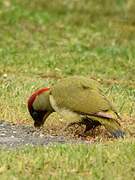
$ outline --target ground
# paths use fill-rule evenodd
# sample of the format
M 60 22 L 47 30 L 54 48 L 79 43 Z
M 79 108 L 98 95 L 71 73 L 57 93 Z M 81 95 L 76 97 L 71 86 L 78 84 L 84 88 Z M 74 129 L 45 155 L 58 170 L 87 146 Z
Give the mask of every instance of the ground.
M 45 135 L 40 131 L 36 131 L 33 127 L 21 125 L 17 125 L 5 122 L 6 121 L 1 121 L 0 124 L 0 147 L 7 148 L 13 148 L 26 146 L 30 145 L 34 146 L 35 145 L 47 145 L 50 143 L 66 143 L 66 140 L 61 136 L 57 136 Z
M 2 0 L 0 3 L 0 60 L 0 97 L 1 95 L 0 104 L 0 138 L 1 142 L 0 155 L 0 179 L 44 179 L 45 177 L 49 179 L 81 179 L 85 177 L 85 179 L 135 179 L 135 167 L 134 163 L 135 149 L 135 80 L 135 17 L 134 19 L 135 4 L 133 0 L 104 1 L 94 0 L 87 0 L 83 1 L 79 0 L 62 0 L 53 0 L 49 2 L 44 0 L 34 0 L 30 2 L 26 0 Z M 113 139 L 102 126 L 81 139 L 77 134 L 85 127 L 75 127 L 67 132 L 63 135 L 61 118 L 56 114 L 51 115 L 47 120 L 42 132 L 33 132 L 33 122 L 27 110 L 27 101 L 32 92 L 39 88 L 47 86 L 54 83 L 60 78 L 67 77 L 74 75 L 82 75 L 94 79 L 100 83 L 105 94 L 114 104 L 117 110 L 122 117 L 121 124 L 127 135 L 124 139 Z M 56 142 L 57 140 L 62 143 L 49 144 L 46 146 L 41 146 L 42 142 Z M 26 141 L 27 146 L 20 146 L 20 138 L 24 138 Z M 40 144 L 35 147 L 31 144 Z M 9 148 L 8 144 L 15 147 Z

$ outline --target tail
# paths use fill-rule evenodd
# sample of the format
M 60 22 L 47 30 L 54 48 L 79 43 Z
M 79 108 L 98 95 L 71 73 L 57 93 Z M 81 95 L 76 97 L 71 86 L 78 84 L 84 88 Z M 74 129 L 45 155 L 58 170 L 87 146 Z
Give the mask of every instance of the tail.
M 113 137 L 117 138 L 121 137 L 122 139 L 125 135 L 125 132 L 123 131 L 119 122 L 118 123 L 119 116 L 117 115 L 118 114 L 112 111 L 108 111 L 106 112 L 100 112 L 96 114 L 90 115 L 87 117 L 95 121 L 96 121 L 100 122 L 103 126 L 104 125 L 107 130 L 111 133 Z

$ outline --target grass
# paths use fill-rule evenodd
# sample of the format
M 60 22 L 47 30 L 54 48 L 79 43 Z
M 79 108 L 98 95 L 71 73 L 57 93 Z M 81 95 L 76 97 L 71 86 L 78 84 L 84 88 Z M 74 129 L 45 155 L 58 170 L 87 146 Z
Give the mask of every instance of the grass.
M 58 78 L 73 75 L 82 75 L 91 77 L 101 82 L 106 95 L 111 97 L 123 118 L 122 125 L 134 135 L 135 121 L 135 33 L 134 4 L 133 0 L 108 1 L 104 0 L 101 2 L 97 0 L 93 1 L 83 1 L 53 0 L 50 2 L 42 0 L 34 0 L 30 2 L 23 0 L 8 0 L 0 2 L 0 81 L 1 85 L 0 92 L 1 97 L 0 106 L 0 119 L 12 122 L 33 123 L 27 111 L 27 100 L 29 96 L 34 90 L 55 82 Z M 51 175 L 55 179 L 55 173 L 60 179 L 67 178 L 80 179 L 84 176 L 95 179 L 109 179 L 123 179 L 134 178 L 134 171 L 133 162 L 135 141 L 130 136 L 124 140 L 113 142 L 95 144 L 90 146 L 84 145 L 63 145 L 45 148 L 27 148 L 23 150 L 6 151 L 0 150 L 1 161 L 0 174 L 3 178 L 11 177 L 12 180 L 15 177 L 27 179 L 29 177 L 43 179 L 42 177 Z M 20 158 L 20 164 L 16 164 L 16 158 Z M 31 165 L 25 169 L 24 168 L 27 163 Z M 58 155 L 54 161 L 55 152 Z M 46 164 L 44 158 L 48 159 Z M 41 164 L 37 164 L 38 159 Z M 65 155 L 60 154 L 64 152 Z
M 45 148 L 41 147 L 31 148 L 33 147 L 28 147 L 24 149 L 20 149 L 16 151 L 6 151 L 0 150 L 0 174 L 2 179 L 30 179 L 28 178 L 35 179 L 107 179 L 111 180 L 116 179 L 124 179 L 122 180 L 131 179 L 135 179 L 135 167 L 134 162 L 135 150 L 135 146 L 134 142 L 130 141 L 123 142 L 120 140 L 116 142 L 110 142 L 106 144 L 96 144 L 87 146 L 83 144 L 79 145 L 57 145 L 49 146 Z M 15 160 L 18 159 L 18 161 Z

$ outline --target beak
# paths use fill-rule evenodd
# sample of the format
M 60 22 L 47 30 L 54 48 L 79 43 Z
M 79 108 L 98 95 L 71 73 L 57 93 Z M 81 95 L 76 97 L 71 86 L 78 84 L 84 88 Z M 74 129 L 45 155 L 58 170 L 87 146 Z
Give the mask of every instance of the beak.
M 51 113 L 52 112 L 48 112 L 44 115 L 43 120 L 42 118 L 39 122 L 39 120 L 35 120 L 34 122 L 34 126 L 35 128 L 39 128 L 44 125 L 44 123 L 47 118 Z

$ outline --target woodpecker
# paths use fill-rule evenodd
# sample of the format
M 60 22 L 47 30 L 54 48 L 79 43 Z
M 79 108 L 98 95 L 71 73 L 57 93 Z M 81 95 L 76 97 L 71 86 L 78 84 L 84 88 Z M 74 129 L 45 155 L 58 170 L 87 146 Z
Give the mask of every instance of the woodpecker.
M 38 127 L 42 126 L 49 115 L 54 112 L 58 112 L 60 114 L 68 121 L 73 123 L 69 123 L 69 126 L 75 124 L 82 124 L 86 125 L 85 132 L 89 131 L 100 125 L 102 125 L 110 132 L 112 136 L 117 138 L 120 137 L 124 137 L 125 133 L 122 129 L 119 122 L 121 118 L 120 117 L 110 101 L 105 95 L 102 90 L 99 84 L 94 80 L 87 77 L 77 76 L 71 76 L 73 77 L 64 78 L 55 83 L 52 87 L 45 87 L 36 91 L 32 94 L 28 100 L 28 110 L 34 121 L 34 127 Z

